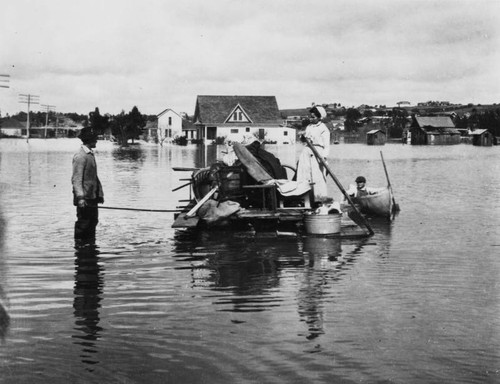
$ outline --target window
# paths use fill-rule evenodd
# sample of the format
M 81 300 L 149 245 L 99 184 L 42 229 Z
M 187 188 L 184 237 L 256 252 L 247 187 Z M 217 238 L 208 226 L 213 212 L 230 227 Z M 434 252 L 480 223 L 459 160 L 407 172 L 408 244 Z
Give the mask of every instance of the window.
M 230 132 L 231 134 L 235 134 L 239 133 L 239 129 L 231 129 Z
M 284 131 L 284 136 L 288 136 L 288 131 Z
M 250 127 L 246 127 L 245 130 L 246 132 L 250 132 Z
M 172 124 L 172 117 L 168 117 L 168 125 L 171 126 Z
M 238 104 L 235 108 L 230 114 L 227 119 L 226 122 L 251 122 L 251 121 L 248 116 L 240 105 Z

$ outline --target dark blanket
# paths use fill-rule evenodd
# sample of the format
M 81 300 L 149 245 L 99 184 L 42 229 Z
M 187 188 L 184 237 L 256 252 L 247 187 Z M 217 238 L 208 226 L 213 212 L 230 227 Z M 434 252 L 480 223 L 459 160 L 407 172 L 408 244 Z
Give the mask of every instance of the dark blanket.
M 268 152 L 261 148 L 261 143 L 257 140 L 252 143 L 246 146 L 246 147 L 252 154 L 262 165 L 271 176 L 275 179 L 287 179 L 287 174 L 285 168 L 281 164 L 280 160 L 273 155 L 272 153 Z

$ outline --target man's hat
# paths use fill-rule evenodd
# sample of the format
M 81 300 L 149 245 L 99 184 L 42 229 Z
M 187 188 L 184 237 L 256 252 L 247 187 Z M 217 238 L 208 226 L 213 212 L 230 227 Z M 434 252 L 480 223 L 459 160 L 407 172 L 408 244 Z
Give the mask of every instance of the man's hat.
M 355 180 L 356 183 L 366 183 L 366 181 L 365 177 L 361 176 L 358 176 Z
M 97 139 L 98 135 L 92 129 L 88 127 L 84 127 L 80 132 L 78 136 L 83 143 L 89 143 L 87 142 L 97 141 Z

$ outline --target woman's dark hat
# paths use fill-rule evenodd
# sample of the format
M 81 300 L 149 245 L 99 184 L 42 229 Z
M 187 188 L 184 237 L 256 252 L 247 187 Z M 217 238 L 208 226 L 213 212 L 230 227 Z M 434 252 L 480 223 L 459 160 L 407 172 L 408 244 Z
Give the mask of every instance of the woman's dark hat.
M 358 176 L 355 180 L 356 183 L 366 183 L 366 181 L 365 177 L 361 176 Z
M 78 136 L 79 139 L 84 143 L 92 142 L 93 141 L 97 141 L 97 137 L 98 137 L 97 133 L 95 132 L 90 128 L 86 127 L 81 130 Z

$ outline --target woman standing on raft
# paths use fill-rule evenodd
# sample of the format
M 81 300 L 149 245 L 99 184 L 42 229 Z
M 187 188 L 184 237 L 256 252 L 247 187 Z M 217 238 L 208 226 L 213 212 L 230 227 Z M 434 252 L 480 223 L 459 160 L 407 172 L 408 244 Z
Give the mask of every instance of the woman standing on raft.
M 314 191 L 315 201 L 319 202 L 327 198 L 327 187 L 325 170 L 320 165 L 313 153 L 309 147 L 305 147 L 300 155 L 297 166 L 297 181 L 306 181 L 310 183 L 314 183 L 313 187 Z M 306 128 L 302 136 L 308 138 L 326 162 L 329 153 L 330 141 L 330 132 L 326 125 L 321 120 L 326 117 L 326 110 L 321 106 L 314 106 L 309 110 L 310 116 L 310 123 Z

